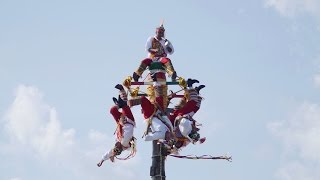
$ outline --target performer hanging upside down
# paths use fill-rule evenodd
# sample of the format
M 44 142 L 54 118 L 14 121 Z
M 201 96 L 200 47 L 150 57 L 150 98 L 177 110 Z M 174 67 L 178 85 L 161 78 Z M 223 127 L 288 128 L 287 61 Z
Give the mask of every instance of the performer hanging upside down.
M 150 141 L 162 139 L 167 139 L 165 140 L 169 141 L 173 138 L 172 134 L 173 130 L 173 126 L 170 121 L 168 117 L 162 108 L 155 103 L 156 104 L 154 104 L 148 100 L 145 96 L 141 96 L 141 97 L 133 99 L 130 99 L 128 102 L 129 106 L 141 105 L 142 110 L 145 120 L 147 120 L 147 129 L 143 139 L 146 141 Z
M 174 147 L 178 149 L 186 146 L 191 142 L 193 144 L 194 144 L 200 140 L 200 143 L 203 143 L 205 140 L 205 138 L 200 139 L 200 135 L 198 131 L 200 130 L 200 129 L 196 127 L 196 122 L 193 120 L 188 119 L 186 118 L 180 117 L 180 118 L 176 120 L 174 129 L 175 137 L 175 142 Z
M 199 141 L 201 143 L 205 142 L 205 138 L 200 139 L 199 128 L 196 127 L 196 121 L 192 118 L 195 113 L 199 110 L 201 103 L 202 99 L 199 95 L 200 90 L 206 86 L 202 85 L 194 88 L 191 86 L 195 83 L 199 83 L 199 81 L 195 79 L 188 79 L 187 84 L 188 87 L 185 91 L 185 95 L 180 101 L 174 108 L 173 112 L 169 116 L 171 122 L 174 126 L 174 143 L 169 143 L 165 141 L 163 143 L 170 149 L 171 153 L 177 153 L 179 148 L 187 146 L 190 142 L 194 144 Z M 171 94 L 170 99 L 176 96 L 176 94 Z
M 132 113 L 131 110 L 127 104 L 127 95 L 122 85 L 119 84 L 114 87 L 119 90 L 119 96 L 117 100 L 117 98 L 113 98 L 113 102 L 114 101 L 116 105 L 109 110 L 117 124 L 116 135 L 116 141 L 115 146 L 111 150 L 106 152 L 103 156 L 101 160 L 97 165 L 99 168 L 103 163 L 104 161 L 110 159 L 113 163 L 114 161 L 114 157 L 121 154 L 122 151 L 130 148 L 132 142 L 134 138 L 133 133 L 135 125 L 135 121 Z M 120 107 L 122 110 L 122 112 L 119 111 Z
M 190 142 L 195 145 L 198 141 L 201 145 L 206 139 L 207 138 L 201 138 L 200 140 L 199 128 L 196 127 L 196 122 L 193 118 L 192 120 L 184 117 L 178 116 L 180 117 L 176 119 L 174 127 L 174 139 L 169 142 L 165 140 L 160 142 L 162 142 L 166 146 L 168 150 L 168 154 L 178 154 L 179 150 L 183 147 L 186 147 Z
M 170 116 L 170 120 L 174 125 L 174 122 L 178 115 L 179 116 L 189 116 L 192 118 L 195 113 L 200 109 L 202 98 L 199 94 L 200 90 L 205 87 L 205 85 L 201 85 L 198 87 L 193 88 L 192 85 L 195 83 L 199 83 L 199 81 L 195 79 L 188 79 L 187 82 L 188 87 L 186 90 L 185 98 L 184 96 L 179 103 L 174 107 L 174 109 L 173 114 L 172 112 Z

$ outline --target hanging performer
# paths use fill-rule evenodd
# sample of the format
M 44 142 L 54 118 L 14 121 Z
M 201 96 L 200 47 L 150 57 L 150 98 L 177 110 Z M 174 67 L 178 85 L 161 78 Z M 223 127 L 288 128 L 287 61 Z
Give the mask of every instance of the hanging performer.
M 165 144 L 168 150 L 168 154 L 178 154 L 181 149 L 182 148 L 187 146 L 190 142 L 195 145 L 198 141 L 201 145 L 206 139 L 207 138 L 200 138 L 199 130 L 200 130 L 197 126 L 196 122 L 194 119 L 190 119 L 185 117 L 179 116 L 176 120 L 174 126 L 174 135 L 172 140 L 171 138 L 171 142 L 167 141 L 168 140 L 160 141 L 164 144 Z
M 104 161 L 110 159 L 113 163 L 114 161 L 114 157 L 121 154 L 122 151 L 128 149 L 132 146 L 134 146 L 134 140 L 133 133 L 135 125 L 135 121 L 132 113 L 130 108 L 127 104 L 127 94 L 124 89 L 122 85 L 119 84 L 114 87 L 119 90 L 119 96 L 117 100 L 117 98 L 113 98 L 113 102 L 114 101 L 116 105 L 109 110 L 117 124 L 116 135 L 116 142 L 114 148 L 104 154 L 101 160 L 97 165 L 99 168 L 103 163 Z M 122 110 L 122 112 L 119 111 L 120 107 Z
M 193 144 L 194 144 L 199 141 L 201 143 L 205 142 L 205 138 L 200 139 L 199 128 L 196 127 L 196 122 L 193 120 L 188 119 L 183 117 L 180 117 L 180 118 L 176 120 L 174 129 L 175 139 L 174 148 L 179 149 L 186 146 L 191 142 Z
M 171 142 L 171 141 L 173 137 L 172 133 L 173 131 L 173 126 L 165 112 L 155 104 L 154 104 L 150 101 L 144 96 L 142 96 L 137 98 L 128 100 L 128 103 L 130 107 L 138 105 L 141 105 L 142 111 L 144 117 L 147 122 L 147 129 L 144 135 L 144 140 L 146 141 L 150 141 L 162 139 Z
M 170 115 L 170 120 L 174 126 L 174 140 L 175 138 L 174 144 L 171 148 L 172 153 L 177 153 L 180 148 L 187 146 L 190 142 L 194 144 L 199 141 L 201 143 L 205 142 L 205 138 L 200 139 L 199 128 L 197 128 L 197 122 L 192 118 L 195 113 L 199 110 L 201 103 L 202 99 L 199 95 L 200 90 L 206 86 L 202 85 L 194 88 L 192 87 L 194 83 L 199 83 L 199 81 L 195 79 L 190 79 L 190 77 L 187 81 L 187 88 L 185 91 L 185 95 L 180 101 L 174 108 L 174 111 Z M 170 97 L 171 98 L 175 96 L 175 94 L 171 94 Z
M 171 121 L 173 125 L 175 120 L 178 116 L 182 116 L 192 118 L 195 113 L 200 109 L 202 99 L 203 99 L 199 94 L 200 90 L 205 87 L 205 85 L 201 85 L 197 87 L 193 88 L 192 85 L 195 83 L 199 83 L 199 81 L 195 79 L 190 79 L 190 77 L 187 81 L 187 86 L 188 86 L 185 92 L 185 95 L 180 101 L 174 108 L 174 110 L 170 115 L 170 121 Z

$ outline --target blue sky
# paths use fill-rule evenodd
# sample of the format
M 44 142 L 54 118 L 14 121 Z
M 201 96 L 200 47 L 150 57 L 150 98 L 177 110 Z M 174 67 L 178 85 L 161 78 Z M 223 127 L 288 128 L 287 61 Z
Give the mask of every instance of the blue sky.
M 163 18 L 167 37 L 175 46 L 175 53 L 170 56 L 179 76 L 196 78 L 207 87 L 200 93 L 205 99 L 195 118 L 204 125 L 200 133 L 208 138 L 204 144 L 185 148 L 180 154 L 213 155 L 233 155 L 233 162 L 200 160 L 196 161 L 168 158 L 166 162 L 166 171 L 167 179 L 228 179 L 246 180 L 250 179 L 275 180 L 320 180 L 320 98 L 319 94 L 320 82 L 320 4 L 319 0 L 283 0 L 207 1 L 209 0 L 176 2 L 168 1 L 78 1 L 16 1 L 0 0 L 0 129 L 0 179 L 12 180 L 63 179 L 130 179 L 149 180 L 149 168 L 151 164 L 151 144 L 140 139 L 145 128 L 144 122 L 139 107 L 132 108 L 137 124 L 135 135 L 138 140 L 138 153 L 134 158 L 127 161 L 106 162 L 100 169 L 96 165 L 105 151 L 112 147 L 114 140 L 113 133 L 116 125 L 108 111 L 113 104 L 111 97 L 118 95 L 114 85 L 121 82 L 137 68 L 138 64 L 147 54 L 144 50 L 145 42 L 149 36 L 154 35 L 155 29 Z

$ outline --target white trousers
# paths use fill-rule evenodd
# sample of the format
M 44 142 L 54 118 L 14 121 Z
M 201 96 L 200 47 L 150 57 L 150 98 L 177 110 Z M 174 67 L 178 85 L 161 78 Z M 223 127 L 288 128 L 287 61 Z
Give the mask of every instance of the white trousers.
M 130 144 L 129 144 L 133 136 L 134 126 L 131 124 L 125 124 L 122 128 L 123 132 L 123 136 L 120 140 L 121 145 L 123 146 L 124 150 L 128 149 L 130 146 Z M 102 157 L 103 160 L 107 160 L 110 159 L 110 158 L 113 154 L 113 147 L 112 149 L 106 152 L 105 153 Z
M 171 123 L 167 116 L 163 116 L 161 117 L 163 121 L 165 121 L 169 126 L 169 127 L 166 125 L 160 120 L 155 116 L 152 118 L 152 122 L 150 128 L 151 128 L 151 132 L 148 133 L 144 138 L 145 141 L 150 141 L 162 139 L 165 139 L 165 134 L 167 131 L 171 131 L 173 128 Z

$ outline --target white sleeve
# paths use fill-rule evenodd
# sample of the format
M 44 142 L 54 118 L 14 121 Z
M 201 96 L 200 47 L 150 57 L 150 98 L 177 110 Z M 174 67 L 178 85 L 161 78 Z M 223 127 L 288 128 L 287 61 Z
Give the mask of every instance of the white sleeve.
M 145 49 L 148 53 L 150 51 L 148 51 L 151 47 L 152 49 L 152 41 L 153 37 L 149 37 L 147 40 L 145 47 Z
M 173 50 L 170 52 L 166 49 L 168 48 L 165 48 L 165 52 L 170 55 L 174 53 L 174 49 L 172 44 L 168 39 L 167 42 L 164 44 L 167 44 L 166 47 L 169 47 Z

